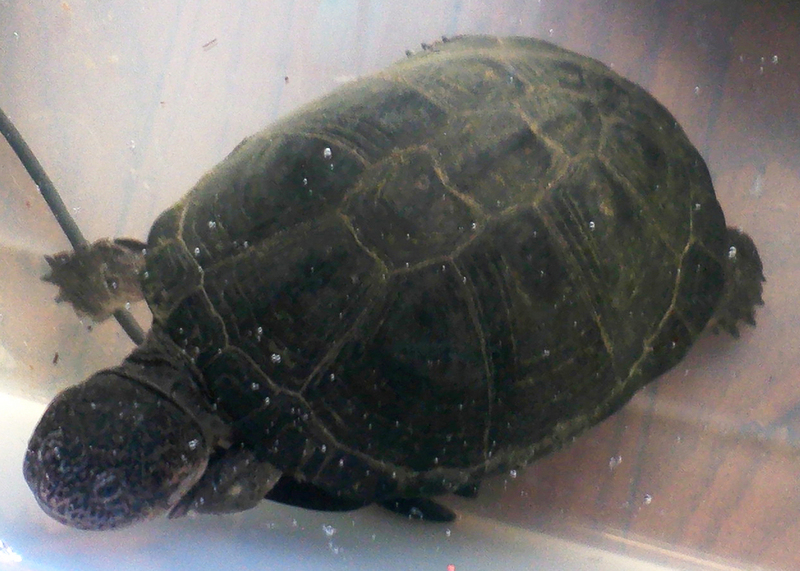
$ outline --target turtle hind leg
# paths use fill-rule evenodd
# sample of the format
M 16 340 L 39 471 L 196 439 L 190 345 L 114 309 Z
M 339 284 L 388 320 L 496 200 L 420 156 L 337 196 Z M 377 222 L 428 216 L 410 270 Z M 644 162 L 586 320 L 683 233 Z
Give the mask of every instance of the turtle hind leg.
M 739 337 L 738 325 L 740 321 L 755 326 L 755 305 L 763 305 L 762 294 L 762 284 L 765 280 L 761 261 L 756 246 L 749 236 L 737 229 L 728 228 L 725 274 L 725 282 L 722 294 L 711 322 L 712 327 L 716 332 L 720 327 L 735 337 Z
M 454 520 L 456 516 L 454 512 L 448 508 L 430 499 L 418 497 L 416 498 L 398 498 L 390 500 L 381 501 L 380 505 L 386 509 L 412 519 L 419 519 L 434 522 L 450 522 Z
M 125 307 L 127 303 L 141 300 L 143 296 L 140 280 L 140 274 L 144 267 L 144 254 L 145 244 L 131 239 L 118 239 L 116 240 L 101 240 L 80 248 L 73 252 L 62 252 L 46 258 L 51 271 L 41 279 L 59 286 L 57 301 L 66 301 L 71 303 L 77 314 L 88 316 L 97 322 L 103 321 L 117 310 Z
M 351 511 L 364 507 L 370 503 L 362 500 L 336 496 L 311 483 L 299 481 L 291 476 L 283 475 L 266 495 L 265 499 L 296 507 L 318 511 Z M 412 519 L 418 519 L 435 522 L 449 522 L 455 520 L 455 513 L 451 510 L 432 500 L 425 498 L 401 498 L 378 502 L 381 506 L 388 510 Z
M 289 475 L 283 475 L 269 492 L 265 495 L 265 499 L 290 506 L 319 511 L 351 511 L 365 506 L 367 503 L 363 501 L 336 496 L 311 483 L 299 481 Z

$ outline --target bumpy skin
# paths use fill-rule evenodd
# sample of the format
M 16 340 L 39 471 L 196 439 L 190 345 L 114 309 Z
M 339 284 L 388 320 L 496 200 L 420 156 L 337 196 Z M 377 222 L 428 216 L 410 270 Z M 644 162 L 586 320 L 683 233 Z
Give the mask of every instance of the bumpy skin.
M 86 530 L 106 530 L 124 526 L 168 512 L 204 473 L 209 453 L 209 443 L 193 419 L 173 403 L 147 387 L 113 371 L 101 371 L 85 382 L 61 393 L 49 406 L 30 440 L 24 464 L 24 476 L 43 510 L 59 522 Z
M 151 231 L 144 288 L 156 323 L 195 359 L 219 412 L 261 456 L 289 475 L 349 499 L 369 501 L 441 493 L 479 480 L 487 474 L 522 465 L 559 446 L 616 410 L 640 387 L 677 363 L 705 326 L 720 300 L 726 273 L 727 231 L 705 164 L 671 115 L 647 93 L 594 61 L 533 39 L 471 37 L 440 43 L 376 76 L 348 85 L 243 142 L 176 205 L 159 218 Z M 740 276 L 750 286 L 749 309 L 760 300 L 760 275 Z

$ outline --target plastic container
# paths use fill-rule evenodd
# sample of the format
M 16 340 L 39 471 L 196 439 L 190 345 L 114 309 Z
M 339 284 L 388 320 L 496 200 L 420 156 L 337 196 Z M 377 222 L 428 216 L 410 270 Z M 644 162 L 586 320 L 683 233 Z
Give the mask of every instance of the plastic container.
M 744 329 L 739 340 L 709 334 L 698 342 L 683 363 L 637 395 L 623 411 L 596 427 L 568 448 L 526 469 L 487 481 L 478 500 L 444 499 L 461 514 L 452 525 L 412 523 L 374 508 L 343 514 L 315 513 L 267 503 L 239 515 L 155 521 L 129 530 L 106 533 L 79 532 L 50 521 L 38 508 L 20 475 L 26 441 L 46 402 L 60 389 L 120 360 L 133 347 L 113 321 L 91 326 L 54 301 L 55 288 L 39 280 L 46 268 L 42 256 L 69 247 L 12 151 L 0 140 L 0 421 L 4 435 L 0 449 L 0 563 L 18 569 L 250 568 L 317 569 L 666 569 L 795 569 L 800 567 L 798 416 L 799 312 L 795 285 L 800 275 L 798 204 L 800 142 L 800 80 L 798 10 L 789 3 L 687 3 L 575 1 L 365 1 L 181 2 L 164 0 L 150 3 L 0 2 L 0 105 L 12 117 L 50 175 L 87 237 L 128 236 L 143 239 L 153 219 L 241 140 L 287 112 L 354 77 L 383 67 L 419 45 L 447 34 L 472 32 L 540 37 L 600 59 L 653 92 L 674 113 L 707 160 L 729 223 L 745 228 L 758 244 L 768 279 L 756 329 Z M 140 305 L 135 314 L 146 323 L 148 311 Z

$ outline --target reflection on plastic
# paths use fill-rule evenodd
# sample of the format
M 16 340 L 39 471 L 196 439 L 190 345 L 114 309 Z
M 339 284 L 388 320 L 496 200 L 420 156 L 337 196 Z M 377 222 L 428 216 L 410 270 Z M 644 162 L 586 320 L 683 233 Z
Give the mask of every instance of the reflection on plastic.
M 0 563 L 18 563 L 22 561 L 22 557 L 18 554 L 14 552 L 12 548 L 6 543 L 0 539 Z

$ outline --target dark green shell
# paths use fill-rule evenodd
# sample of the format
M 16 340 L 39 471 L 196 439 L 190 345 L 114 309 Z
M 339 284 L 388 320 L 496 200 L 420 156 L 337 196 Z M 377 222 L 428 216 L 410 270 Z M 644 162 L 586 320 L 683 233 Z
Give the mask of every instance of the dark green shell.
M 281 469 L 334 492 L 371 499 L 388 494 L 437 493 L 525 463 L 558 446 L 616 410 L 640 387 L 678 362 L 711 316 L 723 286 L 725 222 L 704 162 L 670 114 L 647 93 L 595 61 L 534 39 L 473 37 L 441 42 L 371 77 L 349 84 L 245 141 L 156 222 L 150 234 L 145 289 L 156 323 L 195 359 L 221 416 L 235 427 L 247 442 Z

